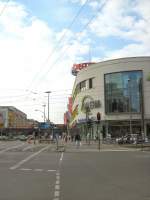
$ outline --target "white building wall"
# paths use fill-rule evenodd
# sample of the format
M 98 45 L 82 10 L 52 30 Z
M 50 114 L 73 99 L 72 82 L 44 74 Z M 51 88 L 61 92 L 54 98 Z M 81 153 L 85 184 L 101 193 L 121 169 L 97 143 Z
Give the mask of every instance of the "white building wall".
M 127 114 L 112 114 L 106 115 L 105 112 L 105 106 L 104 85 L 104 74 L 116 72 L 129 71 L 138 70 L 142 70 L 143 72 L 143 83 L 144 97 L 145 113 L 145 117 L 146 119 L 150 119 L 150 81 L 147 81 L 148 74 L 150 73 L 150 57 L 132 57 L 130 58 L 123 58 L 107 61 L 102 62 L 92 65 L 91 65 L 86 68 L 81 70 L 78 74 L 75 81 L 73 92 L 74 93 L 75 88 L 77 84 L 84 80 L 94 77 L 93 88 L 79 93 L 76 97 L 76 98 L 73 104 L 73 110 L 78 103 L 79 105 L 79 113 L 77 117 L 74 120 L 82 119 L 85 118 L 85 114 L 81 112 L 81 102 L 84 96 L 87 95 L 93 96 L 94 100 L 100 100 L 102 105 L 101 108 L 95 109 L 92 110 L 92 115 L 90 116 L 96 117 L 97 112 L 101 112 L 102 120 L 122 120 L 129 119 L 129 115 Z M 140 114 L 132 114 L 133 119 L 139 119 L 141 118 Z

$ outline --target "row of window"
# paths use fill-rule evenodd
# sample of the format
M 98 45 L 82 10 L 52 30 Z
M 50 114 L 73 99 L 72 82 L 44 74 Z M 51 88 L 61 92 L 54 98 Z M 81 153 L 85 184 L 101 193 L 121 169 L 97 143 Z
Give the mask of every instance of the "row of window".
M 139 113 L 141 110 L 142 89 L 142 78 L 143 76 L 142 71 L 129 71 L 127 72 L 118 72 L 104 75 L 105 96 L 105 110 L 107 114 L 112 113 L 126 113 L 130 112 Z M 82 91 L 93 88 L 93 77 L 89 79 L 85 80 L 77 84 L 73 96 L 73 102 L 78 94 Z
M 141 109 L 141 85 L 140 87 L 142 75 L 142 71 L 130 71 L 128 72 L 120 72 L 116 73 L 108 74 L 105 75 L 105 105 L 106 113 L 123 112 L 135 112 L 139 113 Z
M 92 89 L 93 87 L 93 79 L 95 78 L 92 78 L 85 80 L 77 84 L 77 85 L 74 92 L 73 97 L 73 103 L 76 97 L 79 93 L 88 89 Z

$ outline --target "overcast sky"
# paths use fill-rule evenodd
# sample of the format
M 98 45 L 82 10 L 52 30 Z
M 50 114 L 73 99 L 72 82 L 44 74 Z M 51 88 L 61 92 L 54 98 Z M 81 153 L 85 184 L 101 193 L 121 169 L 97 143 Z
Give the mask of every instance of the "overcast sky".
M 28 118 L 32 118 L 41 121 L 43 120 L 43 103 L 47 104 L 47 94 L 43 93 L 46 91 L 53 91 L 50 95 L 50 120 L 56 123 L 63 123 L 63 114 L 67 108 L 67 99 L 72 89 L 75 77 L 71 75 L 71 68 L 73 64 L 87 61 L 98 61 L 129 56 L 150 56 L 150 0 L 56 0 L 0 0 L 0 92 L 0 105 L 14 106 L 27 114 Z M 35 109 L 42 110 L 37 112 Z

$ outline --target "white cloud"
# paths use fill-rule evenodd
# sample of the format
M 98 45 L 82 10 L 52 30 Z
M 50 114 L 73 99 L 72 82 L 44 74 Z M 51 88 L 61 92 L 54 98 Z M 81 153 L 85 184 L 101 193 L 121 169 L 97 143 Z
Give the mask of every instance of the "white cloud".
M 127 57 L 144 56 L 142 55 L 146 56 L 149 56 L 150 54 L 149 55 L 150 50 L 150 46 L 145 46 L 141 44 L 129 44 L 131 45 L 127 45 L 121 49 L 113 51 L 107 52 L 106 55 L 105 59 L 111 59 L 116 58 Z
M 82 5 L 88 0 L 68 0 L 71 1 L 73 3 L 80 3 Z
M 95 34 L 99 37 L 104 37 L 106 38 L 111 36 L 115 36 L 123 40 L 130 41 L 130 45 L 125 46 L 121 49 L 114 52 L 106 52 L 106 55 L 110 54 L 111 59 L 113 55 L 117 56 L 124 55 L 122 56 L 127 56 L 134 55 L 132 56 L 143 55 L 148 55 L 147 49 L 148 50 L 149 50 L 150 38 L 150 14 L 149 10 L 150 6 L 150 1 L 148 0 L 141 1 L 139 0 L 133 0 L 132 2 L 129 0 L 126 1 L 122 0 L 108 0 L 105 4 L 101 11 L 97 16 L 97 17 L 90 26 L 90 31 Z
M 0 52 L 1 58 L 0 62 L 1 70 L 0 86 L 1 96 L 5 96 L 1 89 L 5 87 L 5 94 L 9 88 L 13 89 L 17 88 L 19 92 L 10 93 L 12 96 L 22 91 L 23 94 L 27 94 L 26 89 L 34 91 L 41 91 L 40 96 L 36 97 L 36 101 L 33 101 L 34 95 L 30 93 L 28 97 L 24 96 L 16 100 L 13 97 L 13 102 L 10 98 L 5 99 L 5 103 L 0 101 L 4 105 L 11 105 L 17 107 L 29 115 L 28 117 L 40 120 L 41 116 L 34 112 L 35 109 L 41 109 L 44 95 L 45 97 L 44 91 L 51 90 L 60 90 L 71 89 L 75 78 L 71 74 L 71 67 L 76 56 L 86 54 L 88 47 L 80 42 L 80 38 L 78 41 L 74 41 L 75 36 L 71 31 L 67 31 L 65 38 L 58 48 L 52 53 L 57 42 L 66 31 L 65 29 L 60 32 L 54 32 L 47 24 L 47 23 L 34 16 L 30 15 L 27 9 L 20 4 L 13 2 L 9 2 L 7 8 L 0 18 Z M 61 103 L 61 96 L 57 98 L 56 105 L 54 101 L 51 104 L 53 111 L 50 115 L 51 120 L 57 122 L 63 122 L 63 114 L 66 109 L 67 103 L 67 98 L 63 99 L 66 103 Z M 4 2 L 0 2 L 0 8 L 4 6 Z M 52 93 L 51 96 L 56 95 Z M 45 101 L 47 102 L 47 97 Z

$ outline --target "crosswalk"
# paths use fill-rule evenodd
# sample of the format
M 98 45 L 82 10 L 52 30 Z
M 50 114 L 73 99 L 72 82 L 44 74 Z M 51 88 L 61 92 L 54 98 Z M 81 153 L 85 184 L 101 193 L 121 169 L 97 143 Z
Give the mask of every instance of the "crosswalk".
M 77 148 L 75 144 L 61 144 L 61 142 L 58 146 L 56 143 L 51 143 L 53 144 L 48 144 L 50 145 L 50 148 L 45 151 L 50 152 L 54 152 L 52 151 L 59 152 L 100 152 L 111 151 L 115 152 L 122 151 L 141 151 L 141 148 L 135 148 L 119 147 L 111 145 L 103 145 L 99 150 L 97 145 L 93 146 L 94 145 L 85 145 L 85 144 Z M 47 143 L 38 143 L 38 141 L 35 145 L 32 141 L 32 143 L 17 141 L 0 141 L 0 155 L 9 152 L 36 152 L 45 147 L 48 145 Z
M 38 144 L 32 144 L 32 143 L 30 144 L 26 142 L 14 141 L 10 141 L 8 142 L 0 142 L 0 155 L 7 152 L 31 152 L 38 151 L 44 147 L 48 145 L 46 144 L 42 144 L 36 143 Z M 52 146 L 54 146 L 53 144 Z

